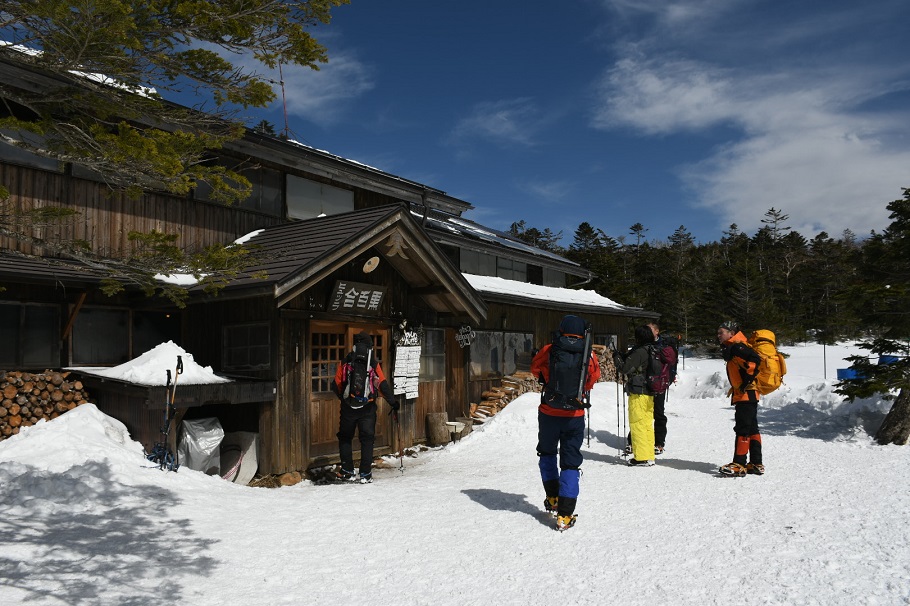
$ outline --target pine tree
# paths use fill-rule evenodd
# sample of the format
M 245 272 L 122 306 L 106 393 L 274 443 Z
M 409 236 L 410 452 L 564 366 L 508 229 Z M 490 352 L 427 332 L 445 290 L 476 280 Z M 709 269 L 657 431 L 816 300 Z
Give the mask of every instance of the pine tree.
M 873 233 L 863 248 L 858 278 L 851 292 L 855 306 L 855 312 L 866 327 L 872 328 L 879 336 L 862 344 L 872 355 L 891 356 L 892 363 L 873 364 L 864 356 L 851 357 L 852 367 L 860 378 L 843 381 L 838 390 L 850 400 L 879 393 L 886 399 L 891 398 L 890 392 L 897 390 L 899 395 L 875 436 L 880 444 L 907 444 L 910 439 L 910 188 L 903 190 L 903 198 L 892 202 L 888 206 L 892 222 L 882 234 Z
M 231 203 L 245 199 L 253 189 L 249 180 L 234 170 L 209 161 L 213 151 L 246 132 L 235 116 L 239 108 L 264 107 L 276 97 L 269 81 L 252 70 L 237 66 L 226 57 L 248 55 L 269 68 L 284 64 L 314 68 L 327 61 L 326 50 L 306 31 L 313 25 L 330 22 L 330 9 L 349 0 L 198 2 L 193 0 L 101 2 L 81 0 L 4 1 L 0 18 L 7 44 L 0 46 L 0 61 L 11 70 L 20 69 L 31 77 L 0 81 L 0 139 L 25 151 L 89 169 L 115 189 L 126 190 L 134 200 L 146 189 L 165 189 L 179 197 L 206 183 L 210 200 Z M 28 215 L 12 212 L 8 191 L 0 184 L 0 230 L 5 236 L 105 269 L 113 279 L 105 287 L 112 293 L 126 282 L 136 283 L 147 291 L 160 288 L 178 304 L 184 290 L 155 284 L 154 273 L 191 273 L 208 276 L 215 290 L 252 259 L 243 247 L 214 246 L 202 251 L 182 250 L 170 234 L 130 234 L 137 252 L 130 258 L 111 260 L 73 240 L 43 241 L 35 230 L 75 214 L 71 207 L 45 208 Z M 165 97 L 190 94 L 196 102 L 193 108 L 175 106 Z

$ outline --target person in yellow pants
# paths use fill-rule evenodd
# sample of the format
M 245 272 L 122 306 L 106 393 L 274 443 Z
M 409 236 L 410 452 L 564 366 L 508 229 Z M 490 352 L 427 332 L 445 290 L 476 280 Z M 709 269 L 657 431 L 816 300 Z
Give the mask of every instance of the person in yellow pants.
M 655 457 L 654 450 L 654 401 L 652 392 L 648 389 L 647 380 L 648 366 L 653 356 L 654 333 L 649 326 L 643 325 L 634 330 L 635 345 L 625 357 L 615 353 L 614 364 L 626 377 L 625 390 L 629 397 L 629 417 L 633 455 L 628 462 L 630 466 L 653 466 Z

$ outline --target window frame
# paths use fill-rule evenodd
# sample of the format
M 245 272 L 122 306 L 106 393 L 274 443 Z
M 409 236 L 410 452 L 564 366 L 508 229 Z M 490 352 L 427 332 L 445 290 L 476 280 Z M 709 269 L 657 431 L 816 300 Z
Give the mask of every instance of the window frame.
M 251 371 L 270 370 L 272 363 L 272 345 L 271 324 L 267 321 L 259 321 L 257 322 L 245 322 L 226 325 L 222 327 L 221 355 L 222 359 L 221 364 L 223 371 Z M 265 343 L 251 343 L 248 339 L 245 344 L 234 345 L 230 344 L 233 338 L 237 338 L 237 335 L 232 335 L 232 331 L 238 331 L 245 330 L 247 339 L 251 333 L 265 334 Z M 257 363 L 250 363 L 250 359 L 257 359 L 249 354 L 252 349 L 265 351 L 264 361 Z M 232 352 L 238 352 L 246 350 L 246 364 L 233 363 Z

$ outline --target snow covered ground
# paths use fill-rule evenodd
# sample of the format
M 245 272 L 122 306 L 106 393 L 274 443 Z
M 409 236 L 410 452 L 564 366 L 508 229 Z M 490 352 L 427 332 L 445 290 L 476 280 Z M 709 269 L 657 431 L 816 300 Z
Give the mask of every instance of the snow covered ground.
M 787 383 L 760 408 L 767 475 L 720 479 L 715 469 L 732 458 L 734 410 L 727 405 L 721 360 L 688 359 L 668 397 L 668 449 L 653 468 L 629 468 L 619 456 L 616 384 L 597 384 L 593 396 L 590 446 L 586 446 L 576 527 L 559 534 L 543 511 L 536 455 L 536 396 L 528 393 L 462 441 L 406 459 L 402 474 L 396 458 L 385 461 L 372 485 L 300 485 L 276 489 L 244 487 L 186 469 L 173 473 L 151 468 L 120 424 L 88 404 L 0 443 L 0 605 L 287 605 L 592 604 L 603 605 L 751 604 L 910 604 L 910 447 L 877 446 L 870 437 L 890 405 L 876 400 L 845 404 L 832 391 L 836 370 L 856 347 L 827 347 L 825 369 L 820 346 L 784 348 L 789 355 Z

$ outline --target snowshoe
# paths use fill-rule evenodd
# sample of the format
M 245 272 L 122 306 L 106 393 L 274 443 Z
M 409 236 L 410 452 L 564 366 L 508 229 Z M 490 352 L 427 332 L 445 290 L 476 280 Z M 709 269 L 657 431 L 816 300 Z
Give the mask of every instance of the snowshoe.
M 733 462 L 722 466 L 718 470 L 720 474 L 724 476 L 735 477 L 744 477 L 746 474 L 746 467 L 737 463 Z
M 762 475 L 766 472 L 763 464 L 756 464 L 750 463 L 746 465 L 746 473 L 754 475 Z
M 630 458 L 628 462 L 628 466 L 639 466 L 648 467 L 656 465 L 654 460 L 638 460 L 634 458 Z
M 561 532 L 566 530 L 574 526 L 576 521 L 577 517 L 576 515 L 558 515 L 556 521 L 556 529 Z
M 544 503 L 544 507 L 546 512 L 555 516 L 557 515 L 558 507 L 558 497 L 546 497 Z

